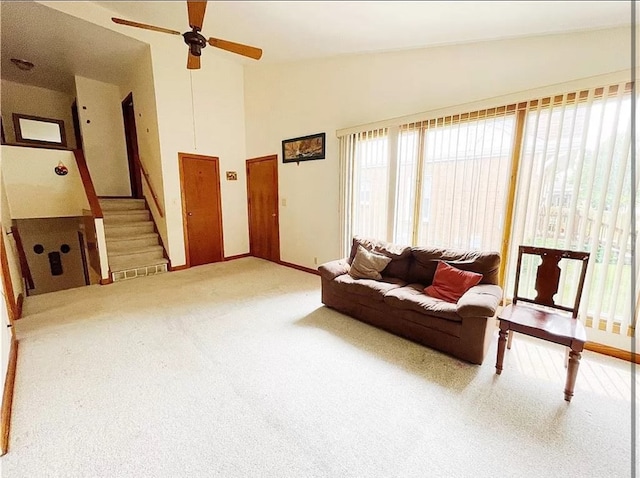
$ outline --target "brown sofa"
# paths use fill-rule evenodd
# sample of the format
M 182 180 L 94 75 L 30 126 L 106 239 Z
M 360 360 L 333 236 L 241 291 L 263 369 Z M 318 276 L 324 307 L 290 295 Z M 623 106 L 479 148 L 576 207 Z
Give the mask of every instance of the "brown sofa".
M 502 295 L 502 289 L 497 285 L 500 256 L 495 252 L 461 251 L 420 247 L 403 246 L 355 236 L 349 258 L 329 262 L 319 266 L 322 288 L 322 303 L 357 319 L 418 343 L 422 344 L 475 364 L 482 363 L 496 327 L 494 316 Z M 432 282 L 438 261 L 444 261 L 457 268 L 484 274 L 480 284 L 471 288 L 454 304 L 425 295 L 423 289 Z M 380 253 L 392 259 L 383 271 L 381 280 L 363 279 L 353 279 L 348 273 L 350 265 L 354 258 L 359 244 L 368 250 Z

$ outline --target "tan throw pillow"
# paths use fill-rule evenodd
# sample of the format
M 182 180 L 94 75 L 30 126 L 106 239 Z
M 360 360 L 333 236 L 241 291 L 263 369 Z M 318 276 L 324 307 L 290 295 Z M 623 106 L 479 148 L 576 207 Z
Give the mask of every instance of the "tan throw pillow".
M 379 280 L 382 278 L 380 272 L 391 262 L 391 258 L 368 251 L 363 246 L 358 246 L 356 254 L 349 270 L 349 275 L 355 279 L 372 279 Z

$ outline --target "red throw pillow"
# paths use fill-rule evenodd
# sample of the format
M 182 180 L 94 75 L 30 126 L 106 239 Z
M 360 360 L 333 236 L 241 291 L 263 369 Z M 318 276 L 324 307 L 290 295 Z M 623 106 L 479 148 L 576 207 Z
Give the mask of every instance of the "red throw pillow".
M 482 279 L 484 275 L 477 273 L 468 271 L 464 271 L 451 266 L 439 260 L 432 284 L 424 289 L 425 293 L 432 297 L 438 298 L 448 302 L 455 303 L 472 287 L 478 284 Z

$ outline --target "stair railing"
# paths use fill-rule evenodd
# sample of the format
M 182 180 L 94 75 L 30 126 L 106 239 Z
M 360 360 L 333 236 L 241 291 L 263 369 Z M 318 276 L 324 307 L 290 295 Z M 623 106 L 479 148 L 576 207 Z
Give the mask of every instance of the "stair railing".
M 83 210 L 83 227 L 88 256 L 88 263 L 95 273 L 99 275 L 101 284 L 112 283 L 111 275 L 109 269 L 107 251 L 103 212 L 98 199 L 82 149 L 77 149 L 73 151 L 90 209 L 91 210 Z
M 154 203 L 159 213 L 160 217 L 164 217 L 164 212 L 159 200 L 159 198 L 154 189 L 152 185 L 150 176 L 139 157 L 136 156 L 136 162 L 141 171 L 147 185 L 154 201 Z
M 18 255 L 19 262 L 22 276 L 26 286 L 27 291 L 34 289 L 35 287 L 31 271 L 29 266 L 21 237 L 18 228 L 15 226 L 11 226 L 11 231 L 15 244 Z

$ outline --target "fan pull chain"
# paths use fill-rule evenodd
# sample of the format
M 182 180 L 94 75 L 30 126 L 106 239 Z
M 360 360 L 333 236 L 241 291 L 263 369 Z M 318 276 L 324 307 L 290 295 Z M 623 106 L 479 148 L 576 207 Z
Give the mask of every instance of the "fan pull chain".
M 192 114 L 192 121 L 193 123 L 192 128 L 193 126 L 194 151 L 197 151 L 197 142 L 196 131 L 195 108 L 194 98 L 193 87 L 193 82 L 192 71 L 189 71 L 190 79 L 191 92 Z

